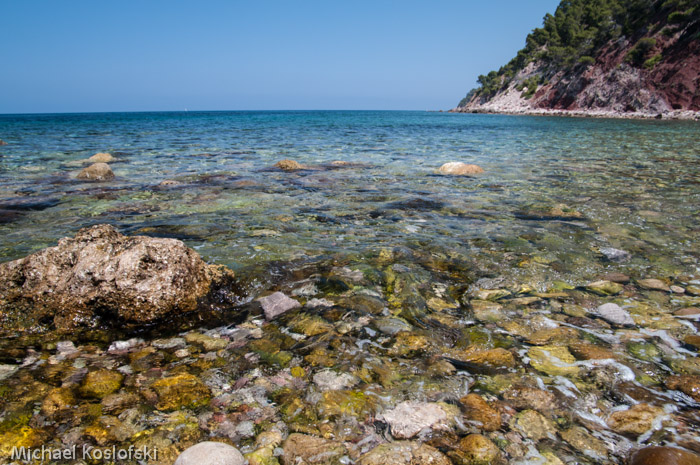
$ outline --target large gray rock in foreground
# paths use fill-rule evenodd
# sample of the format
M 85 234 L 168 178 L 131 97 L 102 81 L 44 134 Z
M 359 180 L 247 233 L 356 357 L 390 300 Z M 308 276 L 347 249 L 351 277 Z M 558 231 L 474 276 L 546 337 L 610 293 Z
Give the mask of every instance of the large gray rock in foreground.
M 29 329 L 38 324 L 53 324 L 58 330 L 100 324 L 125 325 L 150 323 L 166 317 L 194 311 L 225 285 L 232 283 L 233 273 L 224 267 L 207 265 L 197 253 L 187 247 L 180 240 L 139 236 L 124 236 L 109 225 L 99 225 L 82 229 L 73 238 L 62 238 L 56 247 L 49 247 L 22 259 L 0 264 L 0 326 L 4 329 Z
M 202 442 L 187 449 L 180 454 L 173 465 L 243 465 L 247 463 L 242 454 L 234 447 L 223 443 L 215 442 Z

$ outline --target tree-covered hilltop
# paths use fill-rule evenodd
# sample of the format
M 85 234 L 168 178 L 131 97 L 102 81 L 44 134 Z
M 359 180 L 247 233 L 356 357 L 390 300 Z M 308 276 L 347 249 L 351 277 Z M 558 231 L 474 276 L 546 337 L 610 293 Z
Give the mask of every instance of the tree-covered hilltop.
M 659 33 L 669 36 L 683 30 L 681 41 L 700 40 L 700 0 L 562 0 L 554 15 L 548 14 L 544 17 L 543 26 L 532 31 L 526 38 L 526 44 L 509 63 L 499 69 L 478 77 L 479 88 L 473 89 L 458 105 L 463 106 L 475 96 L 487 98 L 508 87 L 514 77 L 531 62 L 539 62 L 544 71 L 540 76 L 520 85 L 520 90 L 525 90 L 524 98 L 531 97 L 549 74 L 579 66 L 583 68 L 595 64 L 601 49 L 612 41 L 620 39 L 630 40 L 635 45 L 628 52 L 627 61 L 632 67 L 652 69 L 663 57 L 652 53 L 657 40 L 649 36 Z

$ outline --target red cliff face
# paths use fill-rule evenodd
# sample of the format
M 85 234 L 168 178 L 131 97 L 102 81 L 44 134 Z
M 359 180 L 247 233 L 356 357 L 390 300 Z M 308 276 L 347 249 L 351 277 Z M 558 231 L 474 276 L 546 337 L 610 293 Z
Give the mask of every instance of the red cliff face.
M 519 72 L 507 87 L 488 99 L 476 96 L 465 105 L 454 110 L 458 112 L 488 112 L 533 113 L 560 112 L 598 114 L 605 116 L 656 116 L 660 114 L 671 116 L 697 117 L 700 110 L 700 30 L 683 30 L 670 33 L 657 26 L 652 33 L 648 33 L 634 40 L 620 39 L 610 42 L 598 50 L 594 63 L 588 66 L 578 65 L 566 70 L 553 69 L 551 64 L 534 62 Z M 545 81 L 528 100 L 524 91 L 516 88 L 532 76 L 539 76 Z M 630 54 L 641 39 L 654 40 L 655 44 L 634 64 L 630 59 Z

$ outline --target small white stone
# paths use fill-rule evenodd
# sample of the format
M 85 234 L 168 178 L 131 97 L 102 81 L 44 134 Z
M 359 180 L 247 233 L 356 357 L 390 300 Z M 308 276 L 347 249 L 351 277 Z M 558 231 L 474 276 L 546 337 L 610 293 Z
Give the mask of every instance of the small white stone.
M 313 378 L 314 383 L 321 391 L 340 390 L 347 389 L 357 384 L 359 381 L 356 377 L 347 373 L 337 373 L 332 370 L 323 370 L 323 371 L 316 373 Z
M 615 303 L 607 303 L 597 307 L 597 315 L 610 323 L 622 326 L 629 325 L 634 325 L 635 323 L 630 314 Z
M 175 461 L 174 465 L 243 465 L 247 463 L 240 451 L 234 447 L 220 442 L 202 442 L 191 447 L 182 452 Z

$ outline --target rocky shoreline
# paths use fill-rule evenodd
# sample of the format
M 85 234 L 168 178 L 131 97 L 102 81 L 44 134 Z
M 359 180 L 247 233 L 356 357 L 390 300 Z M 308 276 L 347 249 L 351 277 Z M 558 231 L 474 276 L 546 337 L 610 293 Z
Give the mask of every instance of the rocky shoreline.
M 525 116 L 548 116 L 565 117 L 598 118 L 604 119 L 609 118 L 615 119 L 664 120 L 683 120 L 700 121 L 700 112 L 683 110 L 677 110 L 661 113 L 631 112 L 622 112 L 611 110 L 570 110 L 531 108 L 513 108 L 488 105 L 476 108 L 471 107 L 465 108 L 458 107 L 447 111 L 451 113 L 482 114 L 499 114 Z
M 700 276 L 629 276 L 622 272 L 630 253 L 612 248 L 600 251 L 618 270 L 575 285 L 556 281 L 543 290 L 537 282 L 523 282 L 508 274 L 473 279 L 470 264 L 396 247 L 355 263 L 336 259 L 297 270 L 290 279 L 274 281 L 236 307 L 245 320 L 213 328 L 197 326 L 170 336 L 114 340 L 110 328 L 70 335 L 61 332 L 23 333 L 0 341 L 0 457 L 9 458 L 13 447 L 157 449 L 155 464 L 205 465 L 204 457 L 215 454 L 231 465 L 333 465 L 436 464 L 440 465 L 604 463 L 696 465 L 700 459 L 697 438 L 700 421 L 700 336 Z M 85 276 L 79 256 L 95 249 L 112 256 L 101 268 L 110 269 L 118 260 L 126 242 L 192 254 L 169 240 L 156 246 L 151 238 L 122 236 L 108 226 L 96 226 L 31 257 L 54 269 L 46 258 L 70 250 L 72 273 L 59 273 L 69 281 Z M 538 221 L 580 218 L 579 212 L 559 208 L 527 214 Z M 8 265 L 32 275 L 25 259 Z M 153 283 L 147 272 L 138 279 Z M 199 267 L 186 272 L 197 277 Z

